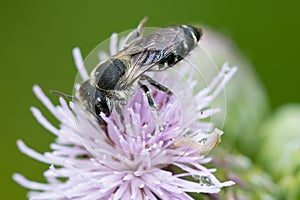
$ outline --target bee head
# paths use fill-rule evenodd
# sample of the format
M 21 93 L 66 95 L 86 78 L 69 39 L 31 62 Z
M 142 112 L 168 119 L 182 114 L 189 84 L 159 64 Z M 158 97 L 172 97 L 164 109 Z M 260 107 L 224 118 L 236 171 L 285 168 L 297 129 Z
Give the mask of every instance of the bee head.
M 98 89 L 98 88 L 92 85 L 91 84 L 89 80 L 87 80 L 81 85 L 77 94 L 76 97 L 81 105 L 90 113 L 96 117 L 99 121 L 103 121 L 100 115 L 102 113 L 103 113 L 108 117 L 109 117 L 112 111 L 113 107 L 113 102 L 111 98 L 109 98 L 109 94 L 106 91 Z
M 97 117 L 99 116 L 100 118 L 100 113 L 102 112 L 108 117 L 109 117 L 112 111 L 113 107 L 113 101 L 108 96 L 106 92 L 102 90 L 96 89 L 95 92 L 94 97 L 94 101 L 92 106 L 94 107 L 94 110 Z

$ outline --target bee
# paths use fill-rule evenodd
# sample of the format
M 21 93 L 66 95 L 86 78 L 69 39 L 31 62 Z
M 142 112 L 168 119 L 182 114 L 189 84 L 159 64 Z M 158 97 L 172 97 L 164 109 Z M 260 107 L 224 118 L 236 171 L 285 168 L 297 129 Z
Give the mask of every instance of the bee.
M 146 82 L 160 90 L 172 95 L 172 93 L 169 89 L 145 74 L 147 71 L 163 71 L 175 65 L 185 57 L 190 52 L 195 48 L 202 35 L 202 30 L 188 25 L 169 26 L 164 28 L 160 28 L 150 33 L 146 36 L 143 36 L 144 25 L 146 19 L 142 20 L 137 29 L 129 34 L 125 41 L 125 48 L 107 59 L 99 63 L 93 70 L 90 75 L 89 79 L 82 83 L 75 96 L 76 100 L 84 107 L 86 111 L 96 117 L 101 124 L 105 123 L 100 114 L 103 113 L 109 118 L 114 108 L 121 115 L 120 105 L 126 105 L 129 100 L 134 94 L 139 87 L 145 92 L 149 105 L 155 109 L 155 103 L 148 87 L 144 82 Z

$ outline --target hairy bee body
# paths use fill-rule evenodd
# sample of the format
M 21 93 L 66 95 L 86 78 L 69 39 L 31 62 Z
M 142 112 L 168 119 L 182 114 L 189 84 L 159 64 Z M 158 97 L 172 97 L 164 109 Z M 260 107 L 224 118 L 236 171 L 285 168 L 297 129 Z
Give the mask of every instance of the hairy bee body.
M 82 84 L 77 92 L 76 97 L 86 110 L 91 113 L 102 122 L 100 114 L 102 111 L 107 117 L 111 114 L 113 107 L 119 104 L 125 105 L 138 88 L 141 87 L 145 92 L 148 98 L 148 102 L 154 107 L 149 90 L 142 82 L 142 80 L 147 81 L 152 85 L 168 93 L 168 89 L 144 74 L 148 71 L 162 71 L 177 64 L 181 60 L 196 46 L 201 37 L 202 33 L 201 29 L 198 29 L 191 26 L 182 25 L 180 26 L 171 26 L 158 29 L 155 31 L 144 37 L 139 36 L 138 38 L 124 49 L 96 66 L 92 72 L 89 79 Z

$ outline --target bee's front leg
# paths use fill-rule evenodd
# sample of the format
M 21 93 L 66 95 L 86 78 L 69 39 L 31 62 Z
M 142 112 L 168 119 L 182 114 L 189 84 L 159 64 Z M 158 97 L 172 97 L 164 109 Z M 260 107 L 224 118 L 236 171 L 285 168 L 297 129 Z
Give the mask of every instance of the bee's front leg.
M 125 119 L 121 108 L 119 104 L 117 102 L 115 105 L 115 108 L 120 118 L 120 121 L 124 128 L 125 133 L 126 132 L 126 128 Z

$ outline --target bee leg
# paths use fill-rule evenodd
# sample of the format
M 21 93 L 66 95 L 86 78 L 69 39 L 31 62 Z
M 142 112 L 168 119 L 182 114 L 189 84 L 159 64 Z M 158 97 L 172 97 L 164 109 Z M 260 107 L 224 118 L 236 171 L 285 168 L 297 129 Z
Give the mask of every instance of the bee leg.
M 129 46 L 136 41 L 137 41 L 142 38 L 144 29 L 144 26 L 146 22 L 149 19 L 146 17 L 144 17 L 139 24 L 137 28 L 130 32 L 126 38 L 125 37 L 124 48 L 125 48 Z
M 116 103 L 115 106 L 115 108 L 120 117 L 120 119 L 121 123 L 124 125 L 124 129 L 125 127 L 124 118 L 120 105 Z
M 98 122 L 100 126 L 105 133 L 107 133 L 107 124 L 101 117 L 97 117 Z
M 155 103 L 150 91 L 148 87 L 145 85 L 139 82 L 139 84 L 142 89 L 146 95 L 148 102 L 149 106 L 154 109 L 156 109 Z
M 123 129 L 125 133 L 126 131 L 126 127 L 124 115 L 123 116 L 122 110 L 119 104 L 117 102 L 115 105 L 115 108 L 120 118 L 120 121 L 123 126 Z
M 164 86 L 159 83 L 150 77 L 146 75 L 142 75 L 141 78 L 141 80 L 145 80 L 151 84 L 153 86 L 157 88 L 157 89 L 162 91 L 170 95 L 172 95 L 173 94 L 171 90 Z

